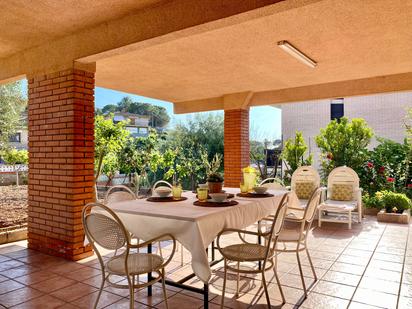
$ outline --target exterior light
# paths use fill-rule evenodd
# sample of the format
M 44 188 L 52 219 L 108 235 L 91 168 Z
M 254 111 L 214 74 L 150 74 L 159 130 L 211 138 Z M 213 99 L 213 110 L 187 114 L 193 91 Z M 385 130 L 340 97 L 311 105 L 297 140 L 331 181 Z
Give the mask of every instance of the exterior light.
M 280 48 L 303 63 L 313 68 L 317 67 L 317 63 L 302 52 L 296 48 L 287 41 L 283 40 L 284 41 L 280 41 L 277 43 Z

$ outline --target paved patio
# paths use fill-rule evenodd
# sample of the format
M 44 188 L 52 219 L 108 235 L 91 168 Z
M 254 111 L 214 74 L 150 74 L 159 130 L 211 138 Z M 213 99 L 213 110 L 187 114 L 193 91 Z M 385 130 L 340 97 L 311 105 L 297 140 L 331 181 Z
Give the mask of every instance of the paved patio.
M 384 308 L 412 308 L 412 236 L 410 226 L 378 223 L 375 217 L 367 217 L 362 225 L 357 225 L 350 231 L 343 225 L 331 224 L 315 229 L 310 236 L 309 244 L 319 280 L 311 286 L 307 300 L 300 299 L 303 294 L 294 254 L 280 254 L 278 270 L 285 294 L 287 303 L 283 308 Z M 26 241 L 0 246 L 0 303 L 2 308 L 91 308 L 101 279 L 98 263 L 95 256 L 79 262 L 70 262 L 26 249 Z M 241 282 L 240 298 L 232 299 L 235 286 L 235 276 L 229 276 L 225 305 L 229 308 L 266 308 L 266 303 L 261 291 L 259 277 L 242 277 Z M 200 295 L 174 288 L 168 287 L 169 308 L 202 308 L 203 303 Z M 127 291 L 106 288 L 100 300 L 100 307 L 109 308 L 128 308 Z M 152 297 L 147 297 L 145 289 L 137 292 L 135 308 L 165 308 L 161 290 L 158 285 L 154 290 Z M 221 263 L 214 267 L 214 272 L 210 287 L 210 308 L 219 308 L 222 280 Z M 177 253 L 168 268 L 170 278 L 180 278 L 192 271 L 189 265 L 190 257 L 185 254 L 185 266 L 181 269 L 179 261 L 181 255 Z M 273 306 L 280 304 L 280 297 L 276 284 L 271 282 L 269 288 Z M 309 267 L 305 266 L 307 285 L 313 282 Z M 198 286 L 203 284 L 194 278 L 191 283 Z M 305 257 L 303 263 L 307 265 Z

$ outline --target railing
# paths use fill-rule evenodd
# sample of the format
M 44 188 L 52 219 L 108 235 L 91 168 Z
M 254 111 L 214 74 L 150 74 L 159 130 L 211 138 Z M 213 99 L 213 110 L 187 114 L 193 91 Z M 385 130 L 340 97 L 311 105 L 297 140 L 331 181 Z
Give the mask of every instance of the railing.
M 15 173 L 16 171 L 23 172 L 28 171 L 28 165 L 23 164 L 11 165 L 0 164 L 0 173 Z

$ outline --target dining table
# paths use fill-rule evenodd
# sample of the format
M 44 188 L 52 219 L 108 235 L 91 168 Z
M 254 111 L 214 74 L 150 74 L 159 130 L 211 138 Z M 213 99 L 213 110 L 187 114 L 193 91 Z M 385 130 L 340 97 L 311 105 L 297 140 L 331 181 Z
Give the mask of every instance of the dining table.
M 208 283 L 212 276 L 211 266 L 219 262 L 214 259 L 214 246 L 212 246 L 212 261 L 209 261 L 207 249 L 214 241 L 218 234 L 225 228 L 243 229 L 276 212 L 279 203 L 283 195 L 290 191 L 282 190 L 267 190 L 272 196 L 259 198 L 251 197 L 238 197 L 239 189 L 231 188 L 223 188 L 228 193 L 233 193 L 238 204 L 233 206 L 225 207 L 202 207 L 193 205 L 197 199 L 196 194 L 191 192 L 183 192 L 183 196 L 188 198 L 182 201 L 162 202 L 152 202 L 146 199 L 141 199 L 117 202 L 110 204 L 110 208 L 118 215 L 129 232 L 142 240 L 148 240 L 163 234 L 172 234 L 191 255 L 192 274 L 176 282 L 167 279 L 166 284 L 204 294 L 204 308 L 208 308 Z M 195 276 L 203 282 L 205 287 L 198 288 L 183 284 L 189 279 Z

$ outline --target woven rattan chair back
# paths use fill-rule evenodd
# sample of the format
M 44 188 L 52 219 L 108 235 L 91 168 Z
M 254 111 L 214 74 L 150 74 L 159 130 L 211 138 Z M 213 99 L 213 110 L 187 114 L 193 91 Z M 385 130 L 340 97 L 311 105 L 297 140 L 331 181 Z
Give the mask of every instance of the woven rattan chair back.
M 100 203 L 90 203 L 83 208 L 82 217 L 83 224 L 85 231 L 85 233 L 89 241 L 93 246 L 95 250 L 99 250 L 94 245 L 95 243 L 108 250 L 117 250 L 130 243 L 129 236 L 123 224 L 116 214 L 108 207 Z
M 274 216 L 272 225 L 269 231 L 270 232 L 267 238 L 268 239 L 267 243 L 267 247 L 265 263 L 266 263 L 266 259 L 270 256 L 270 252 L 274 250 L 276 246 L 277 240 L 278 237 L 283 227 L 283 226 L 287 212 L 288 203 L 289 199 L 289 194 L 287 193 L 282 196 L 282 197 L 278 207 Z
M 280 190 L 285 189 L 285 187 L 280 179 L 271 177 L 272 178 L 267 178 L 258 185 L 266 187 L 269 189 L 276 190 Z
M 118 185 L 116 186 L 110 187 L 106 194 L 104 201 L 104 204 L 108 205 L 115 202 L 119 202 L 123 201 L 134 200 L 136 199 L 136 195 L 131 191 L 131 189 L 126 186 L 122 185 Z
M 308 201 L 303 218 L 305 219 L 306 223 L 311 223 L 313 220 L 315 216 L 316 211 L 321 201 L 322 192 L 322 188 L 319 187 L 315 190 L 314 190 L 309 200 Z

